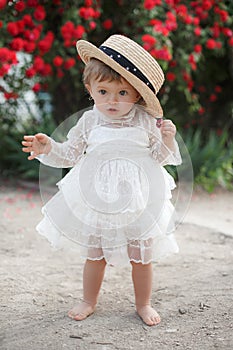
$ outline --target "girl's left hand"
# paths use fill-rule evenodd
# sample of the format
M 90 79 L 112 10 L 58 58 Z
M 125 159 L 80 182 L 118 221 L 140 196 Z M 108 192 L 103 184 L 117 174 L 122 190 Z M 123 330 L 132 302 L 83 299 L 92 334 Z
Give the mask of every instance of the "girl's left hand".
M 165 119 L 167 120 L 163 120 L 162 123 L 160 130 L 161 130 L 162 137 L 167 138 L 174 138 L 176 133 L 176 127 L 171 120 Z

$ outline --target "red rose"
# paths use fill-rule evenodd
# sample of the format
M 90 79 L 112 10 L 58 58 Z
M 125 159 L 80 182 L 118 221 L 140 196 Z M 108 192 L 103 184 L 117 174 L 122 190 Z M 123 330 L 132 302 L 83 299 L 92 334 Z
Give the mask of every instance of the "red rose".
M 56 56 L 53 60 L 53 62 L 54 66 L 59 67 L 63 64 L 63 58 L 60 56 Z
M 34 24 L 31 16 L 27 14 L 28 15 L 24 15 L 23 19 L 24 23 L 27 27 L 32 28 L 35 26 Z
M 7 29 L 8 33 L 12 35 L 13 36 L 17 36 L 19 34 L 19 30 L 17 24 L 14 22 L 9 22 L 7 25 Z
M 167 20 L 166 18 L 165 24 L 167 29 L 170 31 L 176 30 L 177 28 L 176 16 L 172 12 L 168 11 L 166 14 Z
M 80 17 L 85 18 L 83 19 L 87 20 L 91 18 L 94 18 L 95 16 L 95 10 L 91 7 L 82 7 L 79 9 L 79 13 Z
M 190 54 L 189 57 L 188 61 L 190 65 L 192 70 L 196 70 L 197 67 L 194 55 L 192 54 Z
M 216 42 L 214 39 L 208 39 L 206 43 L 206 47 L 211 50 L 215 49 L 217 47 Z
M 230 37 L 232 37 L 233 35 L 233 31 L 229 28 L 222 28 L 222 32 L 225 36 Z
M 38 5 L 40 6 L 37 6 L 35 11 L 34 14 L 34 18 L 38 21 L 43 21 L 45 19 L 46 15 L 46 13 L 44 7 L 42 5 Z
M 156 6 L 160 6 L 161 4 L 161 0 L 145 0 L 144 3 L 144 8 L 148 10 L 150 10 L 154 8 Z
M 15 5 L 15 9 L 19 12 L 25 11 L 23 10 L 27 7 L 26 6 L 24 1 L 18 1 Z
M 64 68 L 68 70 L 74 66 L 76 62 L 74 58 L 68 58 L 64 63 Z
M 214 38 L 218 38 L 220 34 L 220 28 L 218 24 L 219 23 L 214 23 L 214 26 L 211 28 L 210 28 L 212 32 L 212 34 Z
M 65 48 L 66 47 L 70 47 L 73 46 L 73 41 L 69 40 L 65 40 L 64 43 Z
M 42 29 L 42 27 L 40 26 L 38 26 L 32 30 L 32 35 L 33 39 L 31 40 L 36 41 L 40 38 L 40 37 Z
M 203 0 L 202 4 L 202 8 L 207 11 L 211 9 L 212 5 L 213 5 L 211 1 L 207 0 Z
M 91 21 L 90 20 L 89 26 L 91 30 L 94 30 L 95 29 L 97 24 L 95 23 L 97 22 Z
M 176 75 L 174 73 L 170 72 L 169 71 L 166 75 L 167 80 L 171 82 L 172 82 L 176 79 Z
M 215 102 L 217 99 L 217 95 L 215 94 L 211 94 L 209 100 L 211 102 Z
M 52 69 L 51 65 L 47 63 L 46 62 L 42 71 L 41 70 L 41 75 L 44 76 L 51 76 L 53 72 Z
M 184 22 L 184 23 L 188 24 L 192 24 L 193 23 L 193 19 L 192 16 L 188 15 L 185 15 L 183 20 Z
M 172 58 L 171 54 L 167 48 L 168 47 L 165 47 L 161 49 L 156 50 L 158 49 L 152 49 L 150 52 L 152 56 L 158 59 L 160 59 L 166 61 L 170 61 Z
M 30 78 L 36 75 L 36 71 L 33 67 L 29 67 L 31 68 L 28 68 L 25 72 L 26 77 Z
M 113 24 L 112 20 L 110 19 L 105 20 L 102 24 L 104 29 L 109 30 L 112 28 Z
M 184 81 L 188 82 L 189 80 L 190 82 L 191 78 L 189 74 L 187 73 L 189 72 L 183 71 L 182 74 Z
M 216 93 L 220 93 L 222 90 L 221 86 L 217 85 L 216 85 L 214 90 L 215 90 Z
M 226 22 L 228 20 L 229 16 L 227 12 L 228 11 L 222 10 L 220 10 L 219 13 L 220 17 L 222 21 L 222 22 Z
M 11 66 L 10 64 L 5 64 L 2 66 L 0 66 L 0 77 L 4 77 L 8 72 L 10 70 Z
M 198 17 L 194 17 L 193 19 L 193 23 L 196 27 L 197 26 L 200 24 L 200 19 Z
M 194 52 L 199 53 L 203 52 L 202 51 L 202 46 L 200 44 L 196 44 L 194 47 Z
M 173 60 L 169 62 L 169 67 L 173 67 L 173 68 L 177 66 L 177 62 L 174 60 Z
M 40 41 L 39 41 L 38 45 L 39 51 L 40 49 L 41 54 L 44 54 L 50 51 L 52 45 L 54 40 L 54 34 L 50 31 L 49 31 L 44 38 Z
M 64 76 L 64 72 L 60 69 L 58 69 L 57 73 L 57 77 L 60 78 L 62 78 Z
M 17 99 L 18 98 L 18 94 L 14 92 L 4 92 L 4 96 L 7 100 L 10 99 Z
M 36 83 L 33 87 L 32 90 L 36 93 L 40 91 L 41 89 L 41 84 L 40 83 Z
M 41 57 L 37 56 L 34 59 L 34 61 L 33 66 L 36 71 L 37 72 L 41 72 L 44 68 L 45 63 L 43 59 Z
M 200 27 L 196 27 L 194 30 L 194 34 L 197 36 L 200 36 L 201 34 L 201 28 Z
M 92 0 L 85 0 L 85 6 L 87 7 L 91 7 L 92 5 Z
M 100 17 L 101 13 L 101 12 L 97 10 L 95 11 L 94 12 L 93 18 L 98 19 Z
M 19 33 L 22 33 L 24 31 L 25 25 L 24 21 L 22 20 L 20 20 L 16 22 L 18 29 Z
M 73 34 L 75 39 L 79 39 L 82 38 L 82 37 L 85 32 L 85 28 L 81 25 L 76 25 L 78 26 L 74 29 Z
M 38 0 L 27 0 L 27 5 L 30 7 L 36 7 L 38 4 Z
M 191 91 L 192 91 L 194 84 L 195 83 L 191 80 L 189 80 L 187 84 L 188 90 Z
M 146 34 L 142 36 L 142 41 L 147 43 L 151 46 L 155 46 L 154 45 L 156 42 L 156 38 L 154 36 L 147 34 Z
M 66 22 L 61 28 L 61 33 L 64 40 L 69 40 L 73 37 L 73 33 L 75 29 L 74 23 L 70 21 Z
M 4 8 L 6 5 L 7 1 L 5 0 L 0 0 L 0 10 Z
M 10 44 L 11 48 L 16 51 L 21 51 L 24 47 L 24 40 L 20 38 L 15 38 L 15 40 L 14 38 Z
M 203 115 L 205 112 L 205 108 L 204 107 L 200 107 L 198 111 L 199 115 Z
M 231 38 L 230 38 L 228 42 L 229 44 L 229 46 L 233 46 L 233 37 Z
M 175 9 L 177 13 L 180 17 L 185 18 L 188 14 L 188 10 L 186 6 L 182 4 L 181 5 L 177 5 Z

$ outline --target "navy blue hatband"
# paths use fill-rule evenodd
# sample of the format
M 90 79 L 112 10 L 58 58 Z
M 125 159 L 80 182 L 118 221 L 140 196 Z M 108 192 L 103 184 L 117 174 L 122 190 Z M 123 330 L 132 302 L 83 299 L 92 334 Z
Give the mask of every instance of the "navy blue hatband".
M 138 78 L 144 83 L 151 89 L 154 94 L 155 92 L 155 90 L 153 86 L 143 73 L 130 61 L 125 57 L 121 54 L 115 50 L 111 48 L 104 46 L 100 46 L 99 49 L 106 54 L 116 62 L 119 64 L 128 71 L 134 75 Z

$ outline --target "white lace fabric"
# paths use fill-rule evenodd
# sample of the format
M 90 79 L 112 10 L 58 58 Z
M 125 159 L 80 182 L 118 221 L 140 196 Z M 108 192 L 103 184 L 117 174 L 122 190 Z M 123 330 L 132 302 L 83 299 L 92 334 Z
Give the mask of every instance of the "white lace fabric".
M 96 260 L 104 258 L 109 264 L 118 265 L 126 264 L 130 261 L 146 263 L 158 260 L 162 257 L 178 251 L 178 247 L 173 234 L 175 225 L 174 220 L 174 208 L 171 203 L 171 191 L 175 186 L 174 180 L 162 166 L 169 164 L 177 165 L 181 163 L 181 159 L 177 142 L 175 152 L 171 152 L 163 146 L 160 130 L 156 125 L 156 120 L 149 115 L 139 106 L 135 106 L 127 116 L 113 120 L 100 113 L 96 107 L 89 111 L 84 113 L 76 125 L 70 130 L 64 143 L 58 143 L 51 139 L 52 150 L 49 154 L 37 157 L 43 164 L 59 168 L 72 167 L 71 171 L 58 183 L 59 191 L 43 208 L 44 217 L 37 227 L 38 232 L 47 237 L 53 246 L 59 248 L 71 243 L 74 249 L 80 249 L 80 254 L 85 258 Z

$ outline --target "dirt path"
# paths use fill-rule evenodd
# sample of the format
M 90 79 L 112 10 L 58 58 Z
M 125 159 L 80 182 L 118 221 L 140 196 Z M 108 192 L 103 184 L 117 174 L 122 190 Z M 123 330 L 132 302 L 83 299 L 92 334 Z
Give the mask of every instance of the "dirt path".
M 1 234 L 0 257 L 1 286 L 0 291 L 1 308 L 0 319 L 0 350 L 58 350 L 62 349 L 73 350 L 79 349 L 83 350 L 146 349 L 172 350 L 176 349 L 189 350 L 231 350 L 233 346 L 233 238 L 211 228 L 185 223 L 178 228 L 176 236 L 180 247 L 180 254 L 172 257 L 155 266 L 154 273 L 154 287 L 152 301 L 162 317 L 162 323 L 155 327 L 148 327 L 144 325 L 134 311 L 133 296 L 133 289 L 130 276 L 130 268 L 118 269 L 108 266 L 96 314 L 82 322 L 72 321 L 66 316 L 67 312 L 80 297 L 82 288 L 82 269 L 83 263 L 73 251 L 68 255 L 61 251 L 52 251 L 47 242 L 35 233 L 35 225 L 40 219 L 41 200 L 38 193 L 28 189 L 16 188 L 1 185 L 0 206 L 1 211 L 0 230 Z

